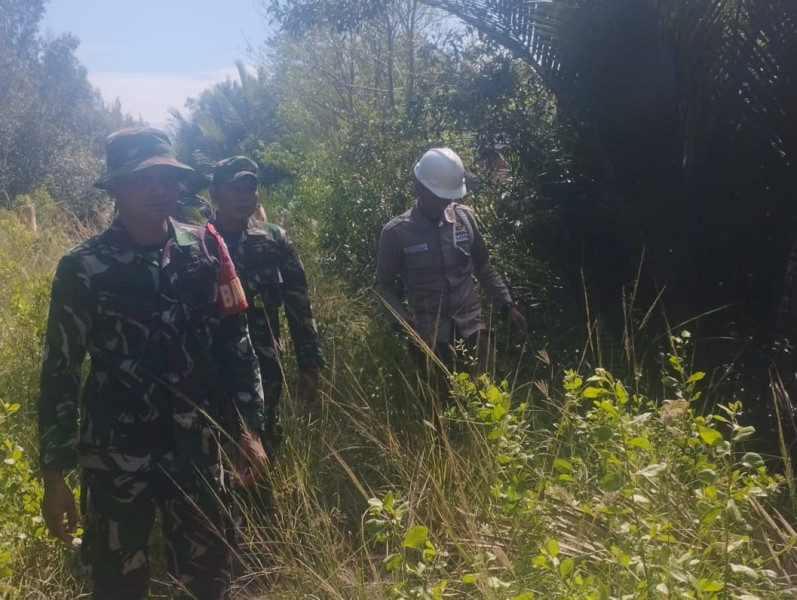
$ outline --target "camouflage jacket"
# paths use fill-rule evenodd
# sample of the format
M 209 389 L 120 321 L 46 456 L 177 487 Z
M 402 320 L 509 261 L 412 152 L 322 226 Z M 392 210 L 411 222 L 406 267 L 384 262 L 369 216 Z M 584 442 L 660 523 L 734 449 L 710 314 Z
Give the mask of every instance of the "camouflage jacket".
M 397 314 L 403 317 L 409 316 L 396 289 L 396 282 L 399 278 L 407 292 L 409 308 L 416 322 L 419 335 L 429 344 L 451 341 L 453 326 L 466 338 L 484 328 L 480 303 L 473 282 L 474 274 L 484 291 L 497 309 L 502 310 L 513 302 L 508 289 L 490 262 L 486 245 L 476 223 L 472 208 L 452 202 L 438 221 L 432 221 L 425 217 L 416 206 L 390 221 L 382 231 L 379 244 L 375 282 L 386 301 Z
M 281 353 L 279 309 L 284 305 L 286 318 L 294 345 L 299 371 L 318 370 L 325 365 L 319 346 L 317 331 L 311 307 L 307 282 L 303 266 L 287 232 L 277 225 L 250 220 L 249 226 L 243 233 L 222 233 L 243 286 L 249 306 L 247 315 L 252 342 L 260 360 L 274 360 Z
M 257 363 L 246 327 L 243 294 L 221 239 L 214 230 L 170 221 L 171 236 L 162 247 L 144 248 L 136 245 L 118 220 L 110 228 L 67 253 L 60 261 L 54 278 L 46 334 L 39 403 L 40 462 L 43 468 L 73 468 L 76 464 L 91 468 L 133 471 L 148 468 L 154 460 L 170 464 L 209 464 L 218 460 L 216 430 L 211 424 L 221 413 L 220 396 L 232 397 L 242 419 L 253 429 L 263 429 L 263 393 Z M 81 382 L 81 367 L 87 351 L 92 362 L 83 387 L 78 433 L 78 399 Z

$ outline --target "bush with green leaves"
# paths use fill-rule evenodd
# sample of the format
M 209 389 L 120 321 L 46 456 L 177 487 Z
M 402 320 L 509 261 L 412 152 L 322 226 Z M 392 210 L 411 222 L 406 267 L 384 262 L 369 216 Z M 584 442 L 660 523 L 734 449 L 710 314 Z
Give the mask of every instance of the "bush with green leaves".
M 371 500 L 366 523 L 375 531 L 373 541 L 385 546 L 384 569 L 390 574 L 389 597 L 479 597 L 588 599 L 617 598 L 777 598 L 789 594 L 785 576 L 773 554 L 761 553 L 767 542 L 761 526 L 761 505 L 775 505 L 782 492 L 782 478 L 769 473 L 760 454 L 743 451 L 741 443 L 755 433 L 744 422 L 741 402 L 720 403 L 710 414 L 699 414 L 694 405 L 703 373 L 689 374 L 682 365 L 688 334 L 673 339 L 673 350 L 668 359 L 672 397 L 661 401 L 634 390 L 599 367 L 586 379 L 571 369 L 564 374 L 562 396 L 537 401 L 556 418 L 552 429 L 535 429 L 540 408 L 526 402 L 514 403 L 506 382 L 496 385 L 485 376 L 456 375 L 452 389 L 461 409 L 449 409 L 447 421 L 457 453 L 462 469 L 478 469 L 482 489 L 472 489 L 468 506 L 459 507 L 479 523 L 480 541 L 467 546 L 449 524 L 431 525 L 408 519 L 424 501 L 397 490 Z M 455 440 L 454 431 L 467 431 L 466 441 Z
M 31 231 L 13 212 L 0 209 L 0 280 L 6 282 L 0 289 L 0 462 L 0 512 L 3 516 L 0 526 L 0 598 L 27 598 L 30 588 L 45 590 L 49 588 L 53 598 L 68 598 L 74 591 L 58 592 L 59 582 L 48 580 L 71 555 L 62 553 L 58 543 L 48 538 L 41 516 L 42 484 L 36 464 L 37 457 L 35 428 L 39 370 L 51 281 L 56 261 L 63 248 L 70 243 L 65 231 L 64 218 L 58 217 L 60 225 L 53 228 L 54 211 L 44 209 L 38 232 Z M 38 191 L 29 197 L 16 199 L 18 203 L 33 203 L 36 207 L 52 208 L 53 204 L 46 192 Z

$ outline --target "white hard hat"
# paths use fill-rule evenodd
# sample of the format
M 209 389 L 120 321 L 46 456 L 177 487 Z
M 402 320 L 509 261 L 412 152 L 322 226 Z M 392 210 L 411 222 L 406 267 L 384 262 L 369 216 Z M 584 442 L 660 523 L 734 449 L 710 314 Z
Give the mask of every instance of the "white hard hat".
M 438 197 L 450 200 L 456 200 L 465 196 L 467 192 L 465 184 L 463 163 L 458 155 L 450 149 L 445 148 L 433 148 L 427 151 L 416 164 L 414 168 L 414 174 L 418 181 Z

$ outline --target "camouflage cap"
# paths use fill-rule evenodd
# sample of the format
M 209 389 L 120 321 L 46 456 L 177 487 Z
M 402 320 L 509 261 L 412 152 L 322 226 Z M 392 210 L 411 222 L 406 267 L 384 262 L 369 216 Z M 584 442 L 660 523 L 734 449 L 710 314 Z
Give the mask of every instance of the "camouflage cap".
M 227 183 L 231 183 L 245 177 L 252 177 L 257 179 L 258 166 L 254 161 L 244 156 L 234 156 L 222 160 L 216 163 L 214 167 L 212 176 L 214 184 Z
M 107 183 L 111 181 L 140 170 L 155 166 L 168 166 L 180 170 L 186 177 L 193 172 L 192 168 L 178 161 L 175 156 L 171 143 L 167 134 L 157 129 L 144 127 L 133 127 L 119 130 L 109 135 L 106 141 L 106 155 L 107 169 L 105 174 L 93 184 L 96 188 L 106 189 Z

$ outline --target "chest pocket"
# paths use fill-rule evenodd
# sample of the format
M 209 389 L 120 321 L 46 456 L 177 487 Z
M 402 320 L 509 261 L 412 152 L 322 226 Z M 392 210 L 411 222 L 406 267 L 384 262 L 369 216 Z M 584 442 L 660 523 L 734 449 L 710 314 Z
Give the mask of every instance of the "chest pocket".
M 154 280 L 157 275 L 157 267 L 148 267 L 143 264 L 136 267 L 109 273 L 96 293 L 96 324 L 90 333 L 90 341 L 94 346 L 102 351 L 126 357 L 140 357 L 146 354 L 149 337 L 160 316 L 160 295 Z
M 435 267 L 435 258 L 431 246 L 427 241 L 422 243 L 412 244 L 404 247 L 403 251 L 406 268 L 406 276 L 408 285 L 412 286 L 417 285 L 426 285 L 435 282 L 438 278 L 438 274 Z
M 201 338 L 210 336 L 210 327 L 212 322 L 218 315 L 218 273 L 209 265 L 199 260 L 195 260 L 181 265 L 176 265 L 170 280 L 182 311 L 196 334 Z
M 239 277 L 243 279 L 246 295 L 250 305 L 254 302 L 254 298 L 259 295 L 261 300 L 257 303 L 261 303 L 267 308 L 279 307 L 282 303 L 282 288 L 283 280 L 282 273 L 279 267 L 280 259 L 278 250 L 273 244 L 269 244 L 264 241 L 259 240 L 247 245 L 244 254 L 245 263 L 240 270 Z
M 209 266 L 198 260 L 181 266 L 173 279 L 179 301 L 190 310 L 203 310 L 216 305 L 218 291 L 217 287 L 216 274 Z

